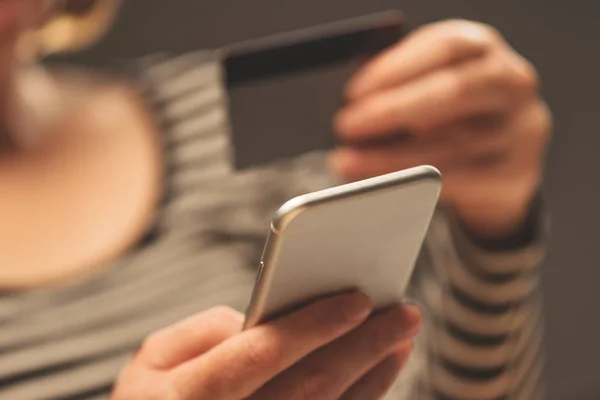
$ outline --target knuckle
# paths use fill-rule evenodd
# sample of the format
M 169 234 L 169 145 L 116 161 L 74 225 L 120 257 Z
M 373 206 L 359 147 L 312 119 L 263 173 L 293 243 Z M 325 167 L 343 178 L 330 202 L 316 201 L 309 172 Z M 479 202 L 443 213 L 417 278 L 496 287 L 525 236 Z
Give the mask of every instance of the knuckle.
M 500 32 L 494 27 L 487 24 L 464 20 L 460 19 L 450 20 L 449 24 L 452 34 L 452 43 L 456 46 L 460 45 L 462 47 L 467 46 L 484 50 L 490 50 L 496 47 L 503 40 Z
M 440 50 L 443 54 L 443 58 L 446 60 L 451 60 L 455 59 L 457 54 L 461 54 L 465 52 L 465 50 L 470 51 L 470 43 L 466 43 L 460 35 L 450 34 L 445 39 L 440 45 L 441 49 Z
M 250 368 L 261 369 L 269 369 L 280 364 L 283 358 L 284 350 L 279 340 L 273 335 L 267 335 L 267 338 L 248 338 L 244 343 L 244 356 Z
M 525 93 L 530 94 L 536 93 L 539 89 L 540 83 L 540 79 L 539 75 L 537 71 L 532 64 L 525 60 L 521 60 L 520 62 L 516 62 L 514 70 L 513 79 L 513 83 L 515 87 Z
M 512 54 L 498 53 L 490 57 L 488 65 L 489 78 L 495 83 L 506 86 L 519 93 L 529 96 L 538 92 L 539 88 L 539 76 L 536 70 L 531 63 L 511 51 Z
M 537 91 L 537 78 L 533 69 L 525 68 L 511 60 L 507 60 L 502 57 L 490 56 L 482 66 L 484 68 L 483 77 L 486 86 L 504 91 L 509 90 L 510 93 L 529 96 L 533 94 Z

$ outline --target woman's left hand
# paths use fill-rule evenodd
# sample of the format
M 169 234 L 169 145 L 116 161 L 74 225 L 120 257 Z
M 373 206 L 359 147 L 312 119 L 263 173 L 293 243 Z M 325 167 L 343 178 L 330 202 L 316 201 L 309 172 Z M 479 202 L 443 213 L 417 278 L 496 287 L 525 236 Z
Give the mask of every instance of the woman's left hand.
M 521 224 L 541 180 L 545 150 L 551 128 L 551 114 L 539 95 L 537 74 L 533 67 L 507 44 L 494 28 L 475 22 L 453 20 L 432 24 L 421 28 L 369 63 L 347 85 L 348 105 L 336 117 L 336 130 L 347 143 L 372 142 L 369 146 L 347 146 L 334 151 L 330 160 L 334 171 L 348 180 L 361 179 L 423 164 L 435 165 L 444 175 L 443 201 L 453 206 L 464 224 L 474 233 L 495 239 L 507 235 Z M 402 139 L 384 141 L 398 133 L 407 133 Z M 379 145 L 376 139 L 384 139 Z

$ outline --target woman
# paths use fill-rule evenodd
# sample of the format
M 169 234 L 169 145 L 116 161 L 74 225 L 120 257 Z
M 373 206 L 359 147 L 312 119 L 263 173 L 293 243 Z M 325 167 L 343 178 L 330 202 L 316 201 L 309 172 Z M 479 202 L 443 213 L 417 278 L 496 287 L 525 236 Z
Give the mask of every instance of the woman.
M 229 166 L 218 62 L 208 53 L 150 57 L 135 63 L 136 86 L 75 71 L 46 71 L 33 62 L 30 55 L 75 48 L 97 38 L 103 25 L 110 21 L 116 2 L 90 3 L 86 36 L 67 41 L 78 19 L 62 16 L 55 2 L 47 0 L 5 0 L 0 4 L 2 117 L 0 169 L 0 324 L 0 397 L 11 399 L 85 399 L 110 395 L 112 399 L 377 399 L 390 389 L 408 356 L 421 318 L 415 308 L 399 306 L 371 317 L 370 301 L 358 293 L 335 296 L 267 325 L 240 334 L 241 315 L 227 308 L 215 308 L 177 324 L 178 320 L 221 303 L 240 310 L 246 304 L 265 229 L 274 209 L 288 197 L 332 183 L 332 178 L 357 179 L 420 164 L 438 165 L 445 175 L 444 204 L 433 223 L 415 289 L 429 318 L 414 355 L 389 396 L 393 399 L 457 398 L 466 399 L 516 398 L 533 399 L 538 395 L 539 347 L 536 267 L 541 257 L 536 194 L 542 171 L 542 159 L 549 132 L 549 113 L 538 95 L 534 70 L 489 27 L 466 21 L 446 21 L 423 27 L 367 65 L 348 83 L 349 106 L 336 117 L 337 131 L 344 137 L 361 139 L 384 135 L 402 128 L 412 133 L 410 142 L 367 149 L 342 148 L 329 155 L 329 175 L 319 154 L 262 170 L 236 175 Z

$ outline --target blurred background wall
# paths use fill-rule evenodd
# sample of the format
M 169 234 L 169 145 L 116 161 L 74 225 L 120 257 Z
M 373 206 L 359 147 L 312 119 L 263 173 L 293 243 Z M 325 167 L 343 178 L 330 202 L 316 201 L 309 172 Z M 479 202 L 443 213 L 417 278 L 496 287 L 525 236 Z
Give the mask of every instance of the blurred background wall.
M 90 65 L 103 65 L 116 58 L 139 56 L 163 50 L 178 51 L 214 47 L 252 37 L 391 8 L 404 8 L 412 26 L 449 17 L 460 17 L 488 22 L 500 28 L 510 42 L 536 64 L 543 78 L 543 91 L 556 115 L 556 132 L 549 160 L 546 187 L 553 214 L 553 227 L 550 253 L 544 269 L 544 284 L 547 330 L 548 365 L 546 375 L 551 400 L 600 399 L 600 311 L 600 256 L 600 89 L 600 26 L 597 22 L 600 14 L 600 2 L 585 0 L 556 1 L 522 0 L 250 0 L 125 0 L 125 6 L 114 30 L 99 45 L 81 54 L 61 58 L 68 61 Z

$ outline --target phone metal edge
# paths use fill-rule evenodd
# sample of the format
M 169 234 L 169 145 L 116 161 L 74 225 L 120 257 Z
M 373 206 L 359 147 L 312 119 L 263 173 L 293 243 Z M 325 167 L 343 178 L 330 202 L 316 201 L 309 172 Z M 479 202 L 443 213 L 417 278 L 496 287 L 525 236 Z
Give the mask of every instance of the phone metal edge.
M 271 266 L 277 254 L 277 242 L 279 239 L 279 235 L 271 226 L 262 255 L 259 268 L 250 300 L 246 313 L 243 329 L 245 330 L 255 326 L 261 323 L 260 316 L 260 311 L 264 308 L 263 306 L 269 293 L 269 290 L 274 270 Z
M 280 233 L 289 225 L 292 220 L 308 208 L 314 206 L 351 197 L 357 195 L 369 193 L 374 190 L 382 190 L 392 188 L 398 185 L 414 182 L 418 182 L 425 179 L 431 179 L 441 183 L 442 175 L 438 169 L 429 165 L 423 165 L 363 180 L 342 185 L 299 196 L 288 201 L 281 206 L 276 213 L 271 224 L 271 229 L 276 233 Z

